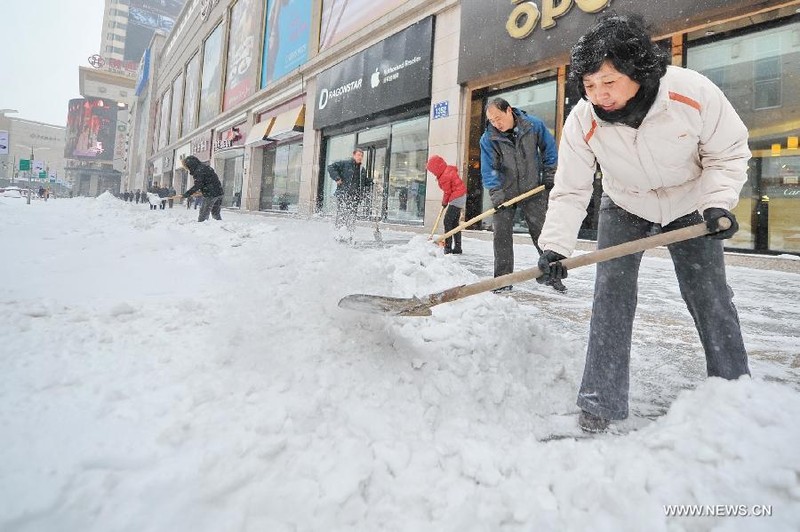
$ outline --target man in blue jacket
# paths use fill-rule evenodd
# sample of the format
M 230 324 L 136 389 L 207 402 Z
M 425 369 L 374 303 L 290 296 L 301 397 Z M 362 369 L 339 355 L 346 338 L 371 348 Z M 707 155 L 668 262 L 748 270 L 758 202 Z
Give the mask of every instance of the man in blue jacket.
M 538 241 L 545 218 L 549 190 L 553 187 L 557 161 L 557 152 L 555 140 L 543 121 L 511 106 L 504 98 L 495 98 L 489 102 L 486 113 L 488 125 L 480 140 L 482 185 L 489 191 L 492 204 L 497 211 L 493 217 L 494 276 L 498 277 L 513 272 L 514 266 L 513 237 L 513 225 L 517 207 L 521 209 L 534 245 L 541 255 Z M 500 207 L 503 203 L 543 184 L 546 190 L 508 207 Z M 554 278 L 548 284 L 561 293 L 567 291 L 560 279 Z M 511 290 L 510 286 L 498 290 Z

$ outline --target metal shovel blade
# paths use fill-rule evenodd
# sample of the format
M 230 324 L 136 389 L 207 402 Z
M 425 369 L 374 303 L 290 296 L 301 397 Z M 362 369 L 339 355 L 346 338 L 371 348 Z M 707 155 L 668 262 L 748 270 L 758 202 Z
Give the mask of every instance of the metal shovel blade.
M 431 309 L 422 301 L 418 297 L 404 298 L 363 294 L 352 294 L 341 299 L 338 304 L 340 308 L 369 313 L 377 313 L 385 315 L 406 316 L 428 316 L 432 315 Z

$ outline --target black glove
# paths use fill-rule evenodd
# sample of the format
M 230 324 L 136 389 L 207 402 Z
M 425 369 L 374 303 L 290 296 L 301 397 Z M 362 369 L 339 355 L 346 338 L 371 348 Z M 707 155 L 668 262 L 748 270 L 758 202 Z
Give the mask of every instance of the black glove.
M 726 209 L 713 207 L 706 209 L 703 213 L 703 217 L 706 223 L 706 227 L 713 233 L 707 235 L 708 238 L 724 240 L 732 237 L 737 231 L 739 226 L 734 215 Z M 728 218 L 731 222 L 731 226 L 725 230 L 721 230 L 719 223 L 720 218 Z
M 550 174 L 544 174 L 543 179 L 543 183 L 542 183 L 544 186 L 546 191 L 547 191 L 551 190 L 554 186 L 554 176 L 551 172 Z
M 501 188 L 497 188 L 489 190 L 490 198 L 492 204 L 495 209 L 500 210 L 501 206 L 506 200 L 504 192 Z
M 560 261 L 566 258 L 566 257 L 556 252 L 550 250 L 546 250 L 540 255 L 537 266 L 543 274 L 536 279 L 539 284 L 547 284 L 555 279 L 562 279 L 567 278 L 568 274 L 567 269 Z

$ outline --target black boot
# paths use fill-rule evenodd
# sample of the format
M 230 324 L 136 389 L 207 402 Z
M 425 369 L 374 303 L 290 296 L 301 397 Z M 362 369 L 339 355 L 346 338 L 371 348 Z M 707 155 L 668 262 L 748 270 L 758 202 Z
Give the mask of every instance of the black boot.
M 608 427 L 611 421 L 582 410 L 578 419 L 578 425 L 584 432 L 595 433 L 604 432 Z

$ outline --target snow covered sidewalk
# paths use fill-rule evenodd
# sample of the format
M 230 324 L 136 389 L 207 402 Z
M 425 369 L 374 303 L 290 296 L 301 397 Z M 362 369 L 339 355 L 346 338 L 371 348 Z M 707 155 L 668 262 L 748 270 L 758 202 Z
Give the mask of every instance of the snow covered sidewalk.
M 0 531 L 259 531 L 376 530 L 405 531 L 588 530 L 794 530 L 800 527 L 800 409 L 799 274 L 730 268 L 754 378 L 733 382 L 704 379 L 704 360 L 667 259 L 644 259 L 632 366 L 632 418 L 619 426 L 625 434 L 546 441 L 551 434 L 577 434 L 575 397 L 583 366 L 594 268 L 572 271 L 565 296 L 534 284 L 516 287 L 511 297 L 483 294 L 435 308 L 430 318 L 393 318 L 342 311 L 336 304 L 343 295 L 359 292 L 402 296 L 424 294 L 478 279 L 491 264 L 491 243 L 466 238 L 462 257 L 444 256 L 421 235 L 394 246 L 347 246 L 335 242 L 327 222 L 223 212 L 223 222 L 196 223 L 196 212 L 183 209 L 154 211 L 105 196 L 26 204 L 0 200 L 0 280 Z M 517 256 L 519 268 L 534 263 L 523 245 Z M 359 239 L 371 241 L 371 229 L 359 228 Z M 394 243 L 410 235 L 387 235 Z

